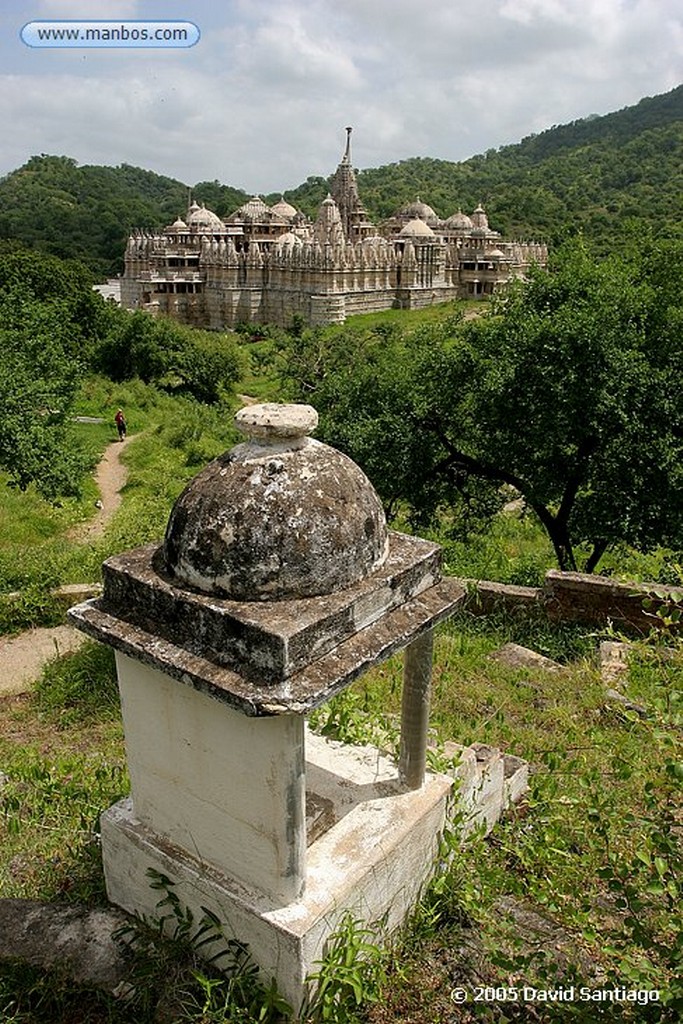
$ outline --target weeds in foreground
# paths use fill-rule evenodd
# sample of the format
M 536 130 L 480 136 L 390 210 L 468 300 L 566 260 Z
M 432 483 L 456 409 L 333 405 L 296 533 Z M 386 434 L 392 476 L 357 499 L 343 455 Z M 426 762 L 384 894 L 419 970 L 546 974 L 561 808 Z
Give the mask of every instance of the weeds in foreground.
M 101 902 L 105 900 L 99 844 L 99 813 L 127 793 L 128 786 L 112 651 L 89 641 L 77 651 L 49 662 L 29 699 L 7 704 L 0 733 L 0 763 L 2 767 L 0 791 L 0 895 Z
M 329 940 L 324 958 L 319 963 L 318 969 L 309 976 L 309 981 L 314 987 L 314 993 L 305 1010 L 304 1017 L 313 1024 L 355 1024 L 365 1019 L 368 1006 L 380 1000 L 387 980 L 385 967 L 388 959 L 385 936 L 383 941 L 381 926 L 370 928 L 347 914 Z
M 532 764 L 531 788 L 524 802 L 486 839 L 476 835 L 464 848 L 453 833 L 436 877 L 414 917 L 388 954 L 373 960 L 381 939 L 366 932 L 331 943 L 328 962 L 315 969 L 327 1002 L 314 1012 L 383 1024 L 480 1020 L 675 1022 L 681 1013 L 680 833 L 680 696 L 683 685 L 682 655 L 654 643 L 636 645 L 624 690 L 648 709 L 645 717 L 604 702 L 604 689 L 588 655 L 597 638 L 575 629 L 552 636 L 550 627 L 524 625 L 527 640 L 567 664 L 560 674 L 507 669 L 487 657 L 497 645 L 522 636 L 518 622 L 464 618 L 438 633 L 432 720 L 439 739 L 485 742 L 527 758 Z M 97 901 L 103 899 L 95 822 L 97 810 L 114 801 L 125 787 L 120 728 L 107 701 L 97 696 L 111 669 L 85 653 L 73 672 L 57 683 L 51 696 L 37 697 L 4 719 L 0 748 L 5 784 L 0 797 L 0 888 L 4 894 Z M 158 989 L 173 1022 L 251 1021 L 274 1011 L 276 994 L 267 988 L 239 1017 L 230 983 L 211 968 L 168 950 L 161 963 L 171 991 Z M 329 705 L 319 724 L 349 741 L 381 742 L 395 734 L 401 687 L 401 659 L 392 659 Z M 660 991 L 659 1000 L 641 1004 L 489 1005 L 483 1018 L 474 1005 L 453 1006 L 449 992 L 465 978 L 468 985 L 556 987 L 566 985 Z M 49 992 L 35 971 L 0 979 L 0 1006 L 11 1003 L 17 1024 L 78 1024 L 82 1021 L 148 1024 L 143 1012 L 90 1000 L 90 1016 L 71 1002 L 71 1016 L 53 1003 L 51 1012 L 35 1009 Z M 522 935 L 513 910 L 530 908 L 553 923 L 562 944 L 561 957 L 547 938 Z M 150 953 L 143 970 L 157 978 L 158 953 Z M 479 949 L 473 966 L 467 945 Z
M 117 717 L 119 713 L 119 701 L 114 654 L 113 649 L 89 640 L 79 650 L 48 662 L 33 691 L 33 698 L 37 709 L 61 728 L 95 719 L 100 722 Z
M 200 1021 L 204 1024 L 257 1024 L 267 1024 L 291 1018 L 291 1009 L 272 984 L 263 985 L 246 945 L 237 938 L 227 936 L 224 925 L 212 911 L 202 906 L 199 919 L 181 900 L 176 891 L 176 883 L 163 873 L 151 868 L 147 871 L 150 887 L 161 895 L 155 907 L 159 913 L 153 920 L 133 922 L 116 935 L 132 953 L 132 968 L 129 981 L 131 1010 L 142 1020 Z

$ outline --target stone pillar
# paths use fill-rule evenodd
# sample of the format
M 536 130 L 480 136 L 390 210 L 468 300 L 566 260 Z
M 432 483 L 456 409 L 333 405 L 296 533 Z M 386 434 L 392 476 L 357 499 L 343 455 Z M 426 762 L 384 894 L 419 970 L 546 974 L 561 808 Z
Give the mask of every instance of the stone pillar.
M 420 789 L 425 779 L 433 654 L 433 630 L 428 630 L 407 647 L 405 654 L 402 700 L 401 735 L 399 766 L 399 773 L 402 783 L 410 789 Z
M 159 916 L 159 890 L 150 884 L 150 870 L 170 878 L 179 901 L 199 924 L 206 909 L 225 925 L 226 932 L 247 944 L 268 985 L 273 977 L 296 1011 L 333 932 L 347 913 L 369 925 L 381 919 L 389 929 L 399 926 L 432 871 L 452 785 L 451 777 L 425 774 L 432 629 L 464 600 L 463 587 L 441 576 L 439 547 L 427 541 L 388 532 L 380 499 L 361 470 L 349 458 L 308 436 L 318 422 L 314 408 L 267 404 L 241 409 L 235 421 L 249 439 L 213 461 L 190 482 L 171 511 L 164 541 L 109 558 L 103 568 L 103 596 L 71 609 L 70 616 L 80 629 L 115 648 L 132 795 L 103 813 L 101 823 L 104 870 L 109 898 L 126 909 L 153 918 Z M 402 770 L 371 748 L 355 749 L 309 734 L 305 761 L 305 716 L 376 664 L 407 647 Z

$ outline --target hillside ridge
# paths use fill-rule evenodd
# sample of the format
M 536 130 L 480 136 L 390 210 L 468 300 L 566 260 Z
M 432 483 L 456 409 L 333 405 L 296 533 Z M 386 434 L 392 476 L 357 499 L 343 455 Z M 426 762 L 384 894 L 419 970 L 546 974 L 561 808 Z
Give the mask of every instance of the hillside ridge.
M 419 195 L 443 217 L 460 208 L 467 211 L 484 201 L 492 225 L 505 234 L 542 239 L 554 244 L 579 230 L 603 252 L 640 233 L 680 237 L 683 231 L 683 86 L 606 115 L 583 118 L 458 162 L 418 156 L 358 172 L 359 189 L 370 215 L 378 222 Z M 84 262 L 99 277 L 120 271 L 126 238 L 133 228 L 156 230 L 175 219 L 187 206 L 188 186 L 175 179 L 125 163 L 117 166 L 79 165 L 71 157 L 42 154 L 0 179 L 0 238 Z M 195 199 L 224 217 L 248 199 L 247 191 L 217 182 L 204 181 L 189 189 Z M 295 188 L 283 191 L 286 199 L 312 217 L 328 191 L 330 178 L 312 176 Z M 266 201 L 276 201 L 281 192 L 265 195 Z

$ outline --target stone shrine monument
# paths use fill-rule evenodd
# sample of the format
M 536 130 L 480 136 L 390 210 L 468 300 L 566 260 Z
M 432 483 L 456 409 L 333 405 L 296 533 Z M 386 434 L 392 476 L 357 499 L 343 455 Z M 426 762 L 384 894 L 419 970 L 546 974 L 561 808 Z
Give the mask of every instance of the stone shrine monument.
M 104 812 L 100 830 L 109 899 L 130 912 L 156 917 L 159 894 L 150 885 L 149 868 L 173 880 L 178 897 L 200 920 L 204 907 L 221 919 L 227 936 L 247 944 L 267 983 L 273 977 L 296 1012 L 328 940 L 346 913 L 369 924 L 384 919 L 389 930 L 401 923 L 430 875 L 454 780 L 425 772 L 433 627 L 452 613 L 465 595 L 457 582 L 440 577 L 440 549 L 434 543 L 388 531 L 379 499 L 363 472 L 345 455 L 309 437 L 318 417 L 312 407 L 268 404 L 241 409 L 235 420 L 248 439 L 210 464 L 189 483 L 172 510 L 163 545 L 152 544 L 111 558 L 105 563 L 103 596 L 73 608 L 69 616 L 82 631 L 115 648 L 132 795 Z M 399 766 L 377 751 L 328 740 L 306 729 L 306 714 L 353 682 L 364 670 L 406 648 Z

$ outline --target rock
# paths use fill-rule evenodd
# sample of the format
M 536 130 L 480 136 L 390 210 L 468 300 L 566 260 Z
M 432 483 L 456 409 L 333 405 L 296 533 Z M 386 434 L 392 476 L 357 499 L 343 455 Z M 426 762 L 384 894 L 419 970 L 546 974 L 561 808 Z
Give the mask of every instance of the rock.
M 490 659 L 512 668 L 518 668 L 539 669 L 550 672 L 558 672 L 563 668 L 559 663 L 532 650 L 514 643 L 507 643 L 490 655 Z
M 487 926 L 483 929 L 477 925 L 460 929 L 454 933 L 449 956 L 452 985 L 472 990 L 484 986 L 520 987 L 526 985 L 556 989 L 566 981 L 570 983 L 577 968 L 585 985 L 599 986 L 605 980 L 600 968 L 581 948 L 581 939 L 573 936 L 541 909 L 526 901 L 507 895 L 497 898 L 489 912 Z M 500 968 L 491 962 L 491 944 L 493 940 L 497 951 L 503 952 L 519 963 L 519 968 L 507 970 L 503 979 Z M 509 1017 L 496 1012 L 485 1020 L 546 1021 L 546 1015 L 536 1016 L 532 1004 L 527 1004 L 522 1016 Z M 469 1021 L 475 1019 L 467 1016 L 462 1019 Z
M 634 711 L 642 717 L 647 717 L 647 708 L 632 701 L 622 693 L 612 688 L 608 688 L 605 692 L 605 698 L 610 702 L 619 704 L 626 710 Z
M 617 683 L 628 671 L 628 658 L 631 645 L 627 643 L 611 641 L 603 641 L 600 645 L 599 652 L 600 672 L 602 679 L 605 684 Z
M 541 909 L 526 901 L 508 895 L 497 898 L 492 907 L 492 915 L 497 918 L 504 936 L 504 945 L 510 943 L 512 951 L 523 959 L 525 955 L 536 953 L 545 954 L 556 964 L 560 974 L 568 967 L 577 966 L 588 983 L 600 979 L 600 970 L 597 964 L 588 958 L 580 946 L 580 942 Z
M 58 966 L 66 969 L 75 984 L 100 988 L 115 994 L 125 990 L 130 967 L 122 945 L 112 938 L 112 933 L 129 923 L 130 918 L 121 912 L 111 909 L 90 909 L 76 906 L 53 904 L 21 899 L 0 899 L 0 962 L 20 962 L 47 970 Z

